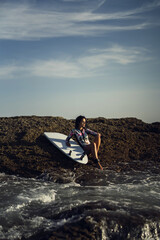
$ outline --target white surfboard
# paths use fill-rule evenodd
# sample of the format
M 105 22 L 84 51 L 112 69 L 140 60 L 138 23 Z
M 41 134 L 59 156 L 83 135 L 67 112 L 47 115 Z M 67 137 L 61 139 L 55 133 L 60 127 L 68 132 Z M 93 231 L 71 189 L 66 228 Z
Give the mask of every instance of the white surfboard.
M 84 152 L 84 150 L 72 139 L 70 139 L 70 143 L 71 145 L 69 148 L 66 144 L 66 140 L 67 136 L 63 134 L 55 132 L 44 132 L 44 134 L 51 143 L 60 150 L 66 155 L 73 160 L 79 163 L 83 164 L 87 164 L 88 160 L 88 159 L 87 155 L 84 156 L 82 160 L 81 161 L 81 157 Z

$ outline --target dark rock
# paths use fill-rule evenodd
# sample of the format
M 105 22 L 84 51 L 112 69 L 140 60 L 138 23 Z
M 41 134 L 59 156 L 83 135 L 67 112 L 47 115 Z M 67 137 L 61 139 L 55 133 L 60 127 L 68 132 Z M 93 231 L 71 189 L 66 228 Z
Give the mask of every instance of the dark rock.
M 75 162 L 66 157 L 59 151 L 44 137 L 43 133 L 49 131 L 65 133 L 67 135 L 74 126 L 74 120 L 67 120 L 61 117 L 40 117 L 34 116 L 26 117 L 22 116 L 20 117 L 0 118 L 0 171 L 11 174 L 15 174 L 27 177 L 35 177 L 39 176 L 45 172 L 49 173 L 48 179 L 51 179 L 56 182 L 67 182 L 74 178 L 77 181 L 82 183 L 89 179 L 88 174 L 92 172 L 93 177 L 99 172 L 93 173 L 98 168 L 98 164 L 90 159 L 88 165 L 82 165 Z M 90 119 L 86 120 L 89 128 L 99 132 L 102 134 L 102 142 L 99 154 L 99 158 L 104 169 L 109 169 L 117 171 L 127 171 L 133 169 L 144 170 L 150 167 L 151 165 L 156 167 L 158 173 L 159 172 L 160 160 L 160 123 L 156 122 L 157 123 L 148 124 L 135 118 L 110 119 L 100 118 Z M 133 160 L 139 160 L 138 164 Z M 70 177 L 68 174 L 70 171 Z M 92 136 L 90 138 L 92 141 Z

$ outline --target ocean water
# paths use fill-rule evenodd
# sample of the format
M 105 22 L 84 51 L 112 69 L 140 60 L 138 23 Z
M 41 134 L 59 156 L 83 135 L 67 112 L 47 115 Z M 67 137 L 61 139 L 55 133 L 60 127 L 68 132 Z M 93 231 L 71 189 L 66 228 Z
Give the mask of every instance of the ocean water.
M 54 231 L 62 227 L 85 219 L 94 225 L 93 229 L 100 228 L 96 239 L 150 239 L 160 239 L 160 175 L 148 172 L 140 172 L 116 173 L 112 171 L 104 170 L 101 178 L 94 178 L 91 184 L 84 186 L 76 183 L 74 177 L 70 183 L 64 184 L 55 183 L 41 179 L 28 179 L 2 173 L 0 175 L 0 239 L 11 240 L 26 239 L 30 239 L 41 231 L 45 232 Z

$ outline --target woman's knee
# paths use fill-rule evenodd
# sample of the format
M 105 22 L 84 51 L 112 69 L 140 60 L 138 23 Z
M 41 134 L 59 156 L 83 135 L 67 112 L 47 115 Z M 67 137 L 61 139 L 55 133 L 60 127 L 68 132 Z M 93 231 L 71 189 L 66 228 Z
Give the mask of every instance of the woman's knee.
M 99 133 L 97 133 L 97 135 L 95 139 L 98 141 L 102 140 L 101 139 L 101 134 Z
M 101 138 L 101 134 L 99 133 L 98 132 L 97 137 L 100 139 Z

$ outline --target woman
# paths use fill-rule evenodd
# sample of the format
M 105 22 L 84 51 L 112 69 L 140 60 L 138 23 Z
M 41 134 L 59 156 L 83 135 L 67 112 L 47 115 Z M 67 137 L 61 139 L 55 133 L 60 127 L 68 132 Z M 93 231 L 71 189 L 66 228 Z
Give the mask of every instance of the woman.
M 90 155 L 99 162 L 98 155 L 99 148 L 101 143 L 101 134 L 98 133 L 85 128 L 86 124 L 86 118 L 83 116 L 78 116 L 76 119 L 75 125 L 75 129 L 72 130 L 69 135 L 66 139 L 66 145 L 69 146 L 70 146 L 69 140 L 70 140 L 72 136 L 75 136 L 79 145 L 83 148 L 85 153 L 88 155 Z M 88 136 L 88 134 L 95 136 L 94 142 L 92 143 L 90 143 Z

